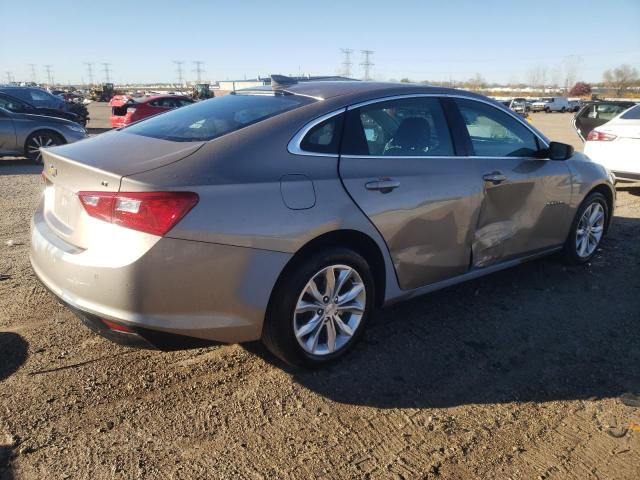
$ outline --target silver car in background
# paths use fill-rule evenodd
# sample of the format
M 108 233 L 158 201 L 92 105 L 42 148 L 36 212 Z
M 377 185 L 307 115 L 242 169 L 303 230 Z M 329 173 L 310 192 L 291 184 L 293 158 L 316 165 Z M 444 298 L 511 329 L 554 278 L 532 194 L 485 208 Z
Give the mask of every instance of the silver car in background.
M 38 163 L 42 161 L 41 148 L 71 143 L 87 138 L 87 132 L 83 126 L 65 119 L 40 115 L 19 113 L 0 108 L 0 156 L 25 156 L 30 160 Z
M 407 84 L 363 82 L 282 82 L 271 87 L 261 87 L 198 103 L 74 144 L 44 151 L 46 188 L 32 223 L 31 263 L 39 279 L 92 329 L 116 341 L 168 349 L 211 342 L 241 342 L 261 339 L 273 353 L 293 365 L 316 366 L 335 359 L 348 351 L 362 334 L 374 307 L 433 291 L 559 251 L 571 263 L 585 263 L 594 256 L 613 215 L 615 192 L 609 172 L 566 145 L 552 142 L 512 111 L 485 97 L 464 91 Z

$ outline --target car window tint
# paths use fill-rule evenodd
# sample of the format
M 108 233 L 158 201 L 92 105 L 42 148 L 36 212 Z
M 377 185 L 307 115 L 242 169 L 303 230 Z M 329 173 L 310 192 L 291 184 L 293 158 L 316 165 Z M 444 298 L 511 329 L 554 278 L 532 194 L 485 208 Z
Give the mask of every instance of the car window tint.
M 636 105 L 638 106 L 633 107 L 627 111 L 620 117 L 621 119 L 630 120 L 640 120 L 640 105 Z
M 34 89 L 35 90 L 30 90 L 30 93 L 32 100 L 37 101 L 49 101 L 50 99 L 49 95 L 45 92 Z
M 454 150 L 448 126 L 438 98 L 432 97 L 417 97 L 377 103 L 349 111 L 343 144 L 343 153 L 355 155 L 389 156 L 454 156 Z
M 478 101 L 463 99 L 455 99 L 468 131 L 474 151 L 476 156 L 505 157 L 534 157 L 538 149 L 534 134 L 516 119 L 495 107 Z
M 299 147 L 305 151 L 319 153 L 339 154 L 340 140 L 344 115 L 337 115 L 322 122 L 311 129 L 303 139 Z
M 596 110 L 595 118 L 603 120 L 610 120 L 621 113 L 626 109 L 623 105 L 609 104 L 596 104 L 595 112 Z
M 22 112 L 28 110 L 28 108 L 26 104 L 15 99 L 8 97 L 0 96 L 0 108 L 4 108 L 10 111 L 15 112 Z
M 279 114 L 318 101 L 311 98 L 294 95 L 275 95 L 231 94 L 226 96 L 203 101 L 170 111 L 165 114 L 148 118 L 122 130 L 129 133 L 174 141 L 207 141 L 218 137 Z

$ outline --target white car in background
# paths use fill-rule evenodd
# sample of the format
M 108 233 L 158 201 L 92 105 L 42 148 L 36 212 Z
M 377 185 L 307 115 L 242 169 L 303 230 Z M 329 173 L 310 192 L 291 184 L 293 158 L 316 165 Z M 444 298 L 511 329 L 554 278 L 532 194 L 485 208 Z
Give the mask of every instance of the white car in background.
M 567 97 L 545 97 L 538 101 L 533 103 L 531 107 L 532 111 L 544 111 L 548 113 L 553 112 L 564 112 L 569 110 L 569 103 Z
M 603 125 L 597 127 L 588 134 L 584 149 L 584 153 L 593 161 L 602 165 L 612 171 L 617 180 L 634 181 L 640 181 L 640 105 L 635 105 Z

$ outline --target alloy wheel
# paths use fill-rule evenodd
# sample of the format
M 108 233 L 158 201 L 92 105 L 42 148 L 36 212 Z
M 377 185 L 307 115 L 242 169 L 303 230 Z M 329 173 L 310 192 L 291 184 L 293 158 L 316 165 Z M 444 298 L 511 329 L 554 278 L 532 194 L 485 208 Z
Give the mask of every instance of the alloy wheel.
M 592 255 L 601 241 L 604 231 L 605 212 L 603 206 L 598 202 L 593 202 L 590 206 L 586 208 L 581 217 L 576 232 L 576 251 L 579 257 L 586 258 Z
M 366 306 L 366 287 L 361 277 L 355 269 L 346 265 L 331 265 L 317 272 L 307 283 L 299 297 L 295 308 L 293 321 L 294 333 L 298 343 L 307 354 L 323 356 L 337 352 L 346 346 L 360 325 Z
M 53 136 L 44 133 L 32 136 L 27 145 L 27 154 L 30 159 L 38 163 L 42 163 L 42 153 L 40 150 L 41 147 L 49 147 L 54 146 L 58 144 L 56 140 Z

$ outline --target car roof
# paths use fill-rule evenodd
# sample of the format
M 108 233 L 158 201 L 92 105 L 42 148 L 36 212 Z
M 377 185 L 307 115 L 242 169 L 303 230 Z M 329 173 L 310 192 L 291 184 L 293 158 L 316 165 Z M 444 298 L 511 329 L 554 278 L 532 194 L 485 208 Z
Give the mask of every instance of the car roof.
M 164 95 L 152 95 L 148 96 L 130 97 L 137 103 L 147 103 L 154 100 L 163 99 L 180 99 L 193 100 L 187 96 L 181 95 Z
M 297 95 L 308 96 L 320 99 L 327 99 L 337 97 L 349 97 L 348 102 L 380 97 L 410 94 L 459 94 L 460 90 L 449 88 L 432 86 L 420 84 L 393 82 L 345 81 L 309 81 L 276 87 L 275 90 Z M 237 93 L 251 93 L 262 94 L 273 92 L 274 88 L 270 86 L 261 86 L 238 90 Z M 465 92 L 465 95 L 477 96 L 479 98 L 486 98 L 471 92 Z

